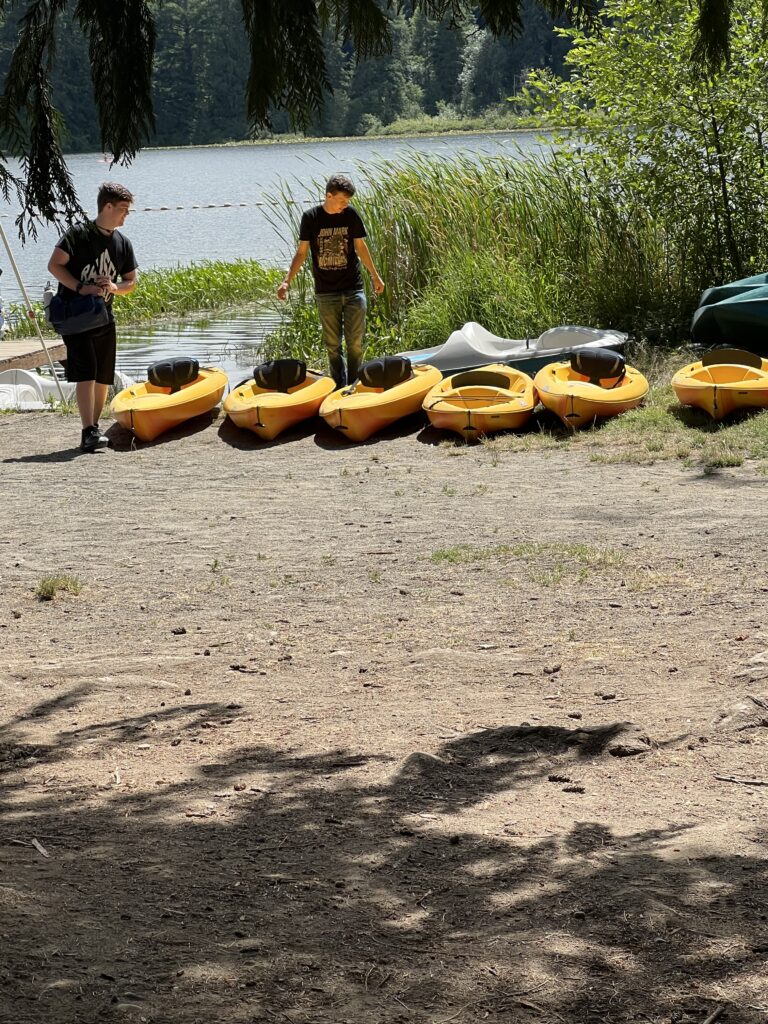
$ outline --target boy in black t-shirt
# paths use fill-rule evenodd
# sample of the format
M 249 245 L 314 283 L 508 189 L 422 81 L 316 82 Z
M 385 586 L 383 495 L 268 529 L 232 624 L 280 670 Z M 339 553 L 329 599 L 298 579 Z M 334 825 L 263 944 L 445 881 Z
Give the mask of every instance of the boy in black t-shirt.
M 127 188 L 114 182 L 106 182 L 100 187 L 97 200 L 97 219 L 72 226 L 57 243 L 48 265 L 48 271 L 59 283 L 58 294 L 66 300 L 78 295 L 103 296 L 109 312 L 109 322 L 104 326 L 63 337 L 67 350 L 67 381 L 76 382 L 76 398 L 82 422 L 81 449 L 87 452 L 108 445 L 108 438 L 101 434 L 98 423 L 107 395 L 108 387 L 113 384 L 116 350 L 116 330 L 111 308 L 114 294 L 126 294 L 135 288 L 137 266 L 131 242 L 119 230 L 131 209 L 133 196 Z
M 360 269 L 360 260 L 369 272 L 375 293 L 379 295 L 384 291 L 384 284 L 374 264 L 365 240 L 366 232 L 358 213 L 349 203 L 356 187 L 348 177 L 337 173 L 327 181 L 325 202 L 305 212 L 301 219 L 299 244 L 287 273 L 277 292 L 278 298 L 285 301 L 290 284 L 311 252 L 316 302 L 332 375 L 338 388 L 356 380 L 362 359 L 364 329 L 367 304 Z M 341 349 L 342 334 L 346 343 L 347 364 L 346 368 Z

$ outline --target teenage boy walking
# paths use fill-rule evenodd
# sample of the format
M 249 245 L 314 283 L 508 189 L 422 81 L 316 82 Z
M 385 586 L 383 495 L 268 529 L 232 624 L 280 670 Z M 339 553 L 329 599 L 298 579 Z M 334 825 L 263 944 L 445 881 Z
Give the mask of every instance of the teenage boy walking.
M 365 240 L 366 232 L 361 218 L 350 202 L 356 187 L 346 175 L 336 174 L 327 181 L 325 202 L 304 212 L 301 221 L 298 246 L 286 275 L 277 292 L 278 299 L 285 300 L 291 283 L 311 251 L 316 301 L 325 345 L 327 349 L 331 374 L 338 388 L 356 380 L 362 359 L 367 304 L 360 269 L 360 261 L 370 274 L 375 295 L 382 294 L 385 286 L 374 264 Z M 347 366 L 342 353 L 342 335 L 346 344 Z
M 114 382 L 116 347 L 116 329 L 112 309 L 114 294 L 127 294 L 135 288 L 137 266 L 131 242 L 119 231 L 131 209 L 134 196 L 125 186 L 107 181 L 99 189 L 97 200 L 97 216 L 95 220 L 73 225 L 58 241 L 48 264 L 48 271 L 59 283 L 58 294 L 66 301 L 77 295 L 103 296 L 109 312 L 109 321 L 106 325 L 63 337 L 67 350 L 66 376 L 68 381 L 76 383 L 76 398 L 82 424 L 81 450 L 91 452 L 109 444 L 108 438 L 101 433 L 98 423 L 109 388 Z

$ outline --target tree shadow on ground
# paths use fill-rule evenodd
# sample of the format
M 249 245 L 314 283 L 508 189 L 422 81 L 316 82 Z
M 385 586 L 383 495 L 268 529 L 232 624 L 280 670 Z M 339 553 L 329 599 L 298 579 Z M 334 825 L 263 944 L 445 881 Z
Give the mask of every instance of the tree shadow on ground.
M 135 1019 L 166 1024 L 290 1022 L 521 1021 L 703 1021 L 712 1009 L 712 988 L 736 989 L 758 970 L 766 941 L 766 862 L 759 847 L 753 856 L 690 856 L 681 847 L 692 822 L 633 828 L 618 836 L 604 821 L 577 821 L 549 834 L 521 833 L 497 817 L 490 832 L 472 816 L 491 797 L 507 800 L 513 818 L 515 792 L 600 761 L 623 722 L 592 730 L 529 726 L 481 730 L 446 742 L 435 755 L 416 752 L 397 765 L 366 749 L 299 752 L 259 743 L 211 750 L 207 762 L 192 757 L 235 708 L 200 705 L 165 709 L 174 731 L 155 730 L 153 744 L 179 742 L 177 760 L 185 779 L 95 787 L 77 781 L 78 752 L 89 739 L 107 774 L 117 750 L 123 758 L 139 757 L 147 717 L 111 719 L 78 734 L 79 747 L 61 730 L 47 749 L 36 748 L 18 717 L 2 729 L 0 778 L 7 795 L 0 849 L 0 912 L 4 957 L 0 972 L 0 1016 L 18 1024 L 88 1024 Z M 87 695 L 81 687 L 33 710 L 27 720 L 49 720 Z M 761 1020 L 758 1010 L 732 1005 L 722 1019 L 731 1024 Z

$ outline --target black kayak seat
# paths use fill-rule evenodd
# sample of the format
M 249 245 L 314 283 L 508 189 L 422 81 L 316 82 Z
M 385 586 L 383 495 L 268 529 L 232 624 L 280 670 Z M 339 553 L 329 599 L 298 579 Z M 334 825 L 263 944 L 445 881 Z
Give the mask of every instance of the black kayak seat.
M 411 376 L 412 371 L 410 359 L 404 356 L 384 356 L 365 363 L 360 369 L 358 379 L 363 386 L 376 389 L 388 390 L 408 380 Z
M 601 380 L 610 379 L 620 379 L 624 376 L 626 363 L 624 358 L 621 354 L 609 349 L 595 348 L 572 353 L 570 361 L 571 368 L 576 372 L 588 378 L 590 383 L 600 386 Z
M 153 363 L 148 367 L 147 376 L 149 383 L 156 387 L 169 388 L 171 394 L 177 393 L 182 387 L 195 381 L 199 375 L 199 360 L 186 356 L 182 356 L 163 360 Z
M 703 367 L 719 364 L 736 365 L 758 369 L 762 369 L 762 360 L 757 354 L 743 349 L 724 347 L 711 349 L 703 354 L 701 362 Z
M 472 370 L 454 375 L 451 380 L 452 389 L 469 386 L 492 387 L 509 390 L 510 386 L 510 382 L 509 377 L 497 371 L 483 370 Z
M 283 358 L 264 362 L 254 368 L 254 382 L 262 389 L 286 393 L 290 388 L 300 386 L 306 379 L 307 368 L 305 362 L 290 358 Z

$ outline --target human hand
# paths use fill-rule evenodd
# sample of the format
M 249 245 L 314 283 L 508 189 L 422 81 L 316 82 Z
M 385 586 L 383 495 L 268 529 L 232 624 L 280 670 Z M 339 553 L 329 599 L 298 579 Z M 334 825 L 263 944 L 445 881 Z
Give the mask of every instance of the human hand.
M 377 296 L 382 294 L 385 289 L 385 285 L 383 281 L 379 275 L 375 275 L 372 280 L 374 291 Z
M 115 294 L 118 292 L 118 288 L 115 282 L 113 282 L 111 278 L 105 275 L 100 275 L 95 279 L 95 283 L 101 290 L 103 295 Z
M 94 283 L 90 283 L 82 286 L 79 294 L 85 296 L 104 296 L 104 288 Z
M 278 288 L 277 292 L 277 296 L 279 300 L 284 301 L 286 300 L 289 287 L 289 283 L 287 281 L 283 281 Z

